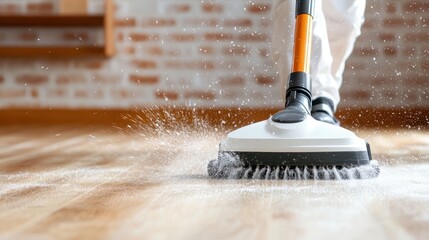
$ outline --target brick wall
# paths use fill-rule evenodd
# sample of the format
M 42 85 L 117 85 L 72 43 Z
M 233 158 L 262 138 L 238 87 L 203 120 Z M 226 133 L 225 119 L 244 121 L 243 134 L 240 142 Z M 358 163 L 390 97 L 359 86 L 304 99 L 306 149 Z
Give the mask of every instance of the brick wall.
M 130 108 L 154 105 L 164 105 L 210 107 L 252 107 L 283 106 L 279 88 L 280 84 L 270 57 L 270 21 L 271 1 L 265 0 L 238 1 L 222 0 L 116 0 L 115 31 L 117 53 L 113 58 L 107 59 L 96 57 L 76 59 L 53 59 L 45 58 L 19 59 L 0 59 L 0 107 L 71 108 Z M 420 107 L 429 106 L 429 30 L 429 3 L 423 0 L 415 1 L 393 0 L 369 0 L 367 5 L 366 22 L 353 54 L 347 63 L 342 94 L 341 107 Z M 1 28 L 0 33 L 0 45 L 37 45 L 55 44 L 79 46 L 103 44 L 102 33 L 99 29 L 77 28 L 68 29 L 20 28 L 11 29 Z M 1 0 L 0 13 L 22 12 L 41 13 L 55 13 L 59 8 L 56 0 Z M 102 1 L 90 0 L 89 13 L 98 13 L 102 8 Z
M 356 43 L 355 50 L 347 65 L 344 84 L 342 90 L 343 106 L 351 106 L 360 105 L 367 106 L 399 108 L 411 106 L 429 107 L 429 2 L 424 0 L 413 1 L 393 0 L 383 0 L 381 1 L 367 1 L 366 21 L 361 36 Z

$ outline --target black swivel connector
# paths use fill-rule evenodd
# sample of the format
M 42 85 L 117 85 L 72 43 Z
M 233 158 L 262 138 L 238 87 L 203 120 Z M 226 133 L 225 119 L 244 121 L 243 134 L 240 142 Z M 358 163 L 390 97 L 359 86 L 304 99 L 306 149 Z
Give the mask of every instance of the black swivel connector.
M 286 104 L 285 109 L 277 113 L 272 116 L 272 121 L 280 123 L 296 123 L 301 122 L 305 120 L 307 116 L 311 114 L 311 83 L 309 74 L 302 72 L 292 72 L 289 77 L 289 85 L 286 94 Z

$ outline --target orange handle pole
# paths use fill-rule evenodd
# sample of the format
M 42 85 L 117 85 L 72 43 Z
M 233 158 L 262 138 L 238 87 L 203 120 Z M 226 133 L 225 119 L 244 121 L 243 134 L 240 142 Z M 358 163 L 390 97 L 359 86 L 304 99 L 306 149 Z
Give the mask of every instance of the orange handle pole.
M 304 72 L 309 73 L 310 69 L 310 65 L 311 43 L 312 37 L 311 33 L 312 29 L 312 16 L 308 14 L 301 14 L 296 17 L 296 21 L 294 43 L 294 48 L 293 61 L 292 72 Z

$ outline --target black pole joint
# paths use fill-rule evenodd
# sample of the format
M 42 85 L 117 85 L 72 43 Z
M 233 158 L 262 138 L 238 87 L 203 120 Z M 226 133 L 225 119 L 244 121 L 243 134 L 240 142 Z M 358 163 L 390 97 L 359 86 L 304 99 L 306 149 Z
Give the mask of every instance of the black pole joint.
M 314 16 L 315 0 L 297 0 L 296 3 L 296 16 L 300 15 L 301 14 L 307 14 L 313 17 Z

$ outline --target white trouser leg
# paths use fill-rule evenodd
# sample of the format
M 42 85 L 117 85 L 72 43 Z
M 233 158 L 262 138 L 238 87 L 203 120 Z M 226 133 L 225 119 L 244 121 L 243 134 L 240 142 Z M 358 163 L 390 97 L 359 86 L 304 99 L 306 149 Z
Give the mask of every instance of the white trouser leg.
M 352 51 L 355 40 L 360 33 L 360 28 L 363 22 L 363 18 L 366 0 L 317 0 L 316 2 L 313 26 L 313 40 L 310 73 L 313 85 L 312 90 L 313 99 L 322 96 L 331 99 L 336 107 L 340 100 L 339 89 L 341 85 L 345 62 Z M 293 40 L 295 21 L 295 0 L 274 0 L 273 9 L 273 21 L 272 56 L 279 70 L 280 78 L 285 87 L 292 66 Z
M 366 3 L 366 0 L 323 0 L 323 11 L 326 19 L 328 35 L 328 39 L 333 59 L 331 70 L 333 78 L 338 85 L 338 90 L 341 85 L 343 72 L 344 72 L 345 62 L 352 52 L 356 38 L 360 35 L 361 31 L 360 30 L 364 20 L 364 15 Z

